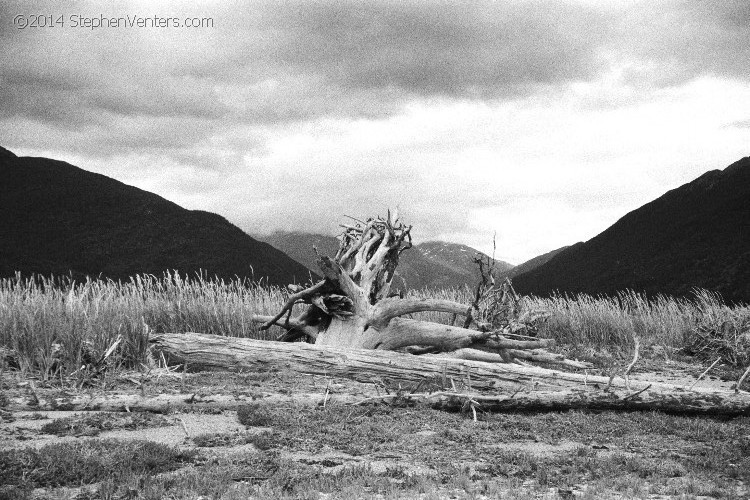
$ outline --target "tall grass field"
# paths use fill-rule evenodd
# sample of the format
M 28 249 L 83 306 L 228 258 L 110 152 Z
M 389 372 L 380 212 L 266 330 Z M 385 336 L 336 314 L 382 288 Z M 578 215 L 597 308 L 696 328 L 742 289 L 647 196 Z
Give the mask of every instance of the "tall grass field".
M 194 332 L 259 339 L 274 339 L 280 332 L 275 328 L 262 332 L 251 319 L 254 314 L 274 314 L 281 308 L 288 294 L 281 288 L 260 286 L 240 280 L 228 282 L 184 277 L 170 272 L 162 276 L 139 276 L 127 282 L 89 280 L 84 282 L 46 278 L 9 278 L 0 280 L 0 362 L 4 366 L 10 358 L 17 369 L 46 377 L 65 376 L 104 354 L 118 338 L 122 339 L 107 363 L 128 368 L 137 367 L 146 360 L 148 335 L 162 332 Z M 613 356 L 631 356 L 634 337 L 638 337 L 644 347 L 659 347 L 668 353 L 681 349 L 709 357 L 722 356 L 725 362 L 739 366 L 750 364 L 750 306 L 726 304 L 717 294 L 697 289 L 691 298 L 649 297 L 628 290 L 615 297 L 570 296 L 524 297 L 525 306 L 548 311 L 549 319 L 540 327 L 539 336 L 554 339 L 560 344 L 580 353 L 582 349 L 598 350 Z M 467 289 L 411 291 L 412 296 L 450 299 L 467 304 L 471 303 L 471 291 Z M 449 322 L 450 314 L 426 313 L 415 316 L 431 321 Z

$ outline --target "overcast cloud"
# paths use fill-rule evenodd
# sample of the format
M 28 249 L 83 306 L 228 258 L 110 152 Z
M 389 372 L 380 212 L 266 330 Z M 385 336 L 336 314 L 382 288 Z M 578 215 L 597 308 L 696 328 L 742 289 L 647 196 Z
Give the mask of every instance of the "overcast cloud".
M 398 205 L 418 240 L 446 239 L 489 251 L 496 231 L 499 258 L 518 263 L 560 246 L 593 237 L 628 212 L 710 169 L 721 168 L 750 153 L 750 4 L 745 0 L 663 0 L 393 1 L 338 1 L 190 2 L 2 2 L 0 14 L 0 144 L 20 154 L 55 157 L 157 193 L 188 208 L 216 211 L 255 236 L 279 229 L 334 233 L 342 215 L 368 216 Z M 212 18 L 213 28 L 73 28 L 70 16 Z M 17 29 L 16 15 L 63 15 L 66 26 Z

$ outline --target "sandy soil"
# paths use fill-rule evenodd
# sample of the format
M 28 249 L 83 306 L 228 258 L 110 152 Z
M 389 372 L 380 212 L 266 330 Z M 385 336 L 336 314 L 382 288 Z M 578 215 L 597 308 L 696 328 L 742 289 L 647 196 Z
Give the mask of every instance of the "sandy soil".
M 206 398 L 222 393 L 236 397 L 251 394 L 255 397 L 266 397 L 278 394 L 306 394 L 308 398 L 335 400 L 338 394 L 357 395 L 363 398 L 379 395 L 378 389 L 373 385 L 344 380 L 333 381 L 323 377 L 276 374 L 263 376 L 259 379 L 248 374 L 221 374 L 217 373 L 173 374 L 167 372 L 168 376 L 156 375 L 140 389 L 127 382 L 139 379 L 137 374 L 122 374 L 109 390 L 86 389 L 80 392 L 94 395 L 109 394 L 184 394 L 186 399 L 193 395 L 202 395 Z M 237 421 L 236 412 L 226 410 L 216 414 L 190 411 L 175 413 L 166 417 L 172 425 L 131 430 L 120 429 L 101 432 L 96 438 L 145 439 L 176 446 L 186 445 L 186 438 L 201 434 L 243 432 L 246 428 Z M 51 411 L 13 411 L 12 415 L 13 421 L 0 423 L 0 449 L 15 448 L 29 446 L 39 447 L 50 443 L 74 440 L 80 437 L 66 436 L 59 437 L 41 432 L 42 425 L 52 420 L 91 412 Z M 630 378 L 687 386 L 694 384 L 703 369 L 686 363 L 665 361 L 661 372 L 635 370 Z M 5 397 L 20 397 L 29 394 L 31 385 L 28 381 L 4 379 L 3 384 Z M 730 390 L 734 387 L 734 382 L 722 380 L 716 376 L 709 374 L 697 382 L 696 387 Z M 554 451 L 546 445 L 531 442 L 508 445 L 533 453 Z M 34 387 L 35 393 L 54 393 L 55 388 L 46 388 L 38 382 Z M 578 443 L 567 443 L 559 446 L 562 451 L 575 447 Z
M 338 394 L 356 395 L 364 398 L 378 394 L 378 389 L 373 385 L 340 380 L 335 381 L 322 377 L 276 374 L 237 374 L 199 373 L 161 376 L 157 373 L 146 380 L 139 374 L 125 374 L 111 381 L 109 389 L 85 389 L 79 392 L 95 394 L 138 394 L 145 395 L 166 394 L 201 395 L 205 397 L 218 394 L 259 397 L 276 394 L 318 394 L 321 401 L 325 398 L 336 398 Z M 132 430 L 120 429 L 103 431 L 94 437 L 56 436 L 42 432 L 42 427 L 54 419 L 90 414 L 94 412 L 48 411 L 4 411 L 4 421 L 0 425 L 0 449 L 38 447 L 57 442 L 73 441 L 79 439 L 101 439 L 110 438 L 154 441 L 172 446 L 194 448 L 195 444 L 189 439 L 202 434 L 227 434 L 248 432 L 244 425 L 240 424 L 235 411 L 178 411 L 164 416 L 169 424 Z M 432 472 L 415 461 L 415 457 L 396 455 L 353 456 L 334 450 L 325 450 L 321 453 L 285 452 L 285 457 L 303 464 L 319 466 L 331 471 L 366 463 L 376 472 L 398 467 L 409 474 L 428 475 Z M 631 378 L 689 386 L 696 381 L 696 375 L 702 371 L 699 367 L 682 363 L 666 362 L 661 372 L 641 371 L 633 374 Z M 9 378 L 6 372 L 0 384 L 4 398 L 28 397 L 31 392 L 44 395 L 61 389 L 38 381 L 33 386 L 27 381 Z M 582 444 L 567 440 L 554 444 L 531 441 L 519 441 L 497 445 L 509 449 L 542 455 L 570 452 Z M 206 449 L 208 457 L 224 456 L 256 450 L 251 443 L 235 446 L 219 446 Z M 699 382 L 697 386 L 730 390 L 734 384 L 710 375 Z M 438 433 L 430 429 L 414 434 L 414 439 L 423 440 L 439 439 Z M 580 495 L 586 490 L 583 485 L 571 492 L 574 497 Z M 549 498 L 560 498 L 551 491 Z M 257 428 L 250 432 L 262 432 Z

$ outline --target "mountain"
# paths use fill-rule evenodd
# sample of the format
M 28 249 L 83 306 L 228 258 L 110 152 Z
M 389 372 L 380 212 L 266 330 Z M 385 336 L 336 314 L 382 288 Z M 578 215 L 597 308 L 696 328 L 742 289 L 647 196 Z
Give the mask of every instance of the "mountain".
M 432 288 L 461 287 L 465 285 L 473 286 L 478 280 L 478 270 L 472 259 L 478 251 L 465 245 L 435 241 L 421 243 L 402 253 L 394 282 L 396 287 L 413 289 Z M 263 239 L 310 269 L 317 269 L 313 247 L 317 247 L 320 253 L 331 256 L 335 255 L 340 245 L 336 237 L 317 234 L 279 231 L 263 238 Z M 502 261 L 496 261 L 497 269 L 501 272 L 509 270 L 512 265 Z
M 82 276 L 101 276 L 116 279 L 125 279 L 139 273 L 161 274 L 166 269 L 192 275 L 202 269 L 207 277 L 232 278 L 236 276 L 261 279 L 273 285 L 307 281 L 310 277 L 307 269 L 272 246 L 254 239 L 219 215 L 197 210 L 187 210 L 161 197 L 99 174 L 89 172 L 64 162 L 43 158 L 19 157 L 0 147 L 0 276 L 12 276 L 14 272 Z
M 474 287 L 479 280 L 479 273 L 477 265 L 473 261 L 473 257 L 479 254 L 484 260 L 487 256 L 470 247 L 464 245 L 439 241 L 431 241 L 418 244 L 414 248 L 404 252 L 397 273 L 405 282 L 407 287 L 415 289 L 428 288 L 445 288 L 469 286 Z M 495 259 L 495 267 L 497 272 L 503 272 L 513 268 L 512 264 Z
M 307 268 L 312 270 L 317 271 L 318 267 L 316 263 L 316 255 L 313 249 L 315 247 L 321 255 L 326 255 L 332 258 L 337 253 L 339 246 L 339 241 L 335 237 L 318 234 L 297 232 L 278 231 L 266 236 L 255 236 L 278 249 Z
M 499 274 L 499 278 L 502 279 L 506 277 L 513 279 L 517 276 L 530 271 L 544 264 L 550 260 L 556 255 L 569 247 L 565 246 L 546 253 L 542 254 L 511 268 L 506 272 Z
M 659 198 L 626 215 L 605 231 L 587 242 L 576 244 L 560 252 L 545 264 L 516 277 L 513 285 L 522 293 L 548 294 L 554 291 L 595 294 L 609 294 L 627 288 L 654 294 L 687 295 L 695 287 L 719 291 L 728 301 L 750 302 L 750 157 L 746 157 L 723 170 L 710 171 L 691 182 L 668 192 Z

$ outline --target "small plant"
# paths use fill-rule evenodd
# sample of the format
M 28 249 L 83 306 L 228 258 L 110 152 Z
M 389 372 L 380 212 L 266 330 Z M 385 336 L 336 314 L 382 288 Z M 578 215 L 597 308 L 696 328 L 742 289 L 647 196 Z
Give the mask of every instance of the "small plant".
M 172 423 L 162 415 L 147 413 L 92 413 L 94 414 L 77 415 L 54 420 L 43 425 L 40 432 L 62 436 L 66 435 L 81 436 L 95 436 L 104 431 L 119 429 L 133 430 L 150 427 L 168 426 Z
M 175 469 L 194 458 L 194 452 L 177 450 L 168 446 L 146 441 L 100 440 L 81 440 L 81 441 L 50 444 L 39 449 L 26 448 L 22 449 L 0 450 L 0 475 L 6 484 L 15 486 L 50 487 L 71 485 L 90 484 L 109 478 L 120 478 L 132 473 L 142 473 L 155 474 Z
M 0 485 L 0 500 L 30 500 L 32 497 L 32 488 L 28 485 Z
M 283 441 L 281 438 L 281 434 L 277 432 L 262 432 L 257 434 L 249 435 L 247 440 L 260 450 L 269 450 L 278 447 Z
M 238 420 L 244 425 L 250 427 L 265 427 L 273 424 L 272 411 L 269 406 L 262 403 L 252 403 L 240 407 L 237 412 Z
M 197 435 L 191 439 L 195 446 L 204 448 L 234 446 L 238 446 L 246 444 L 254 444 L 258 449 L 267 450 L 271 448 L 275 442 L 275 438 L 279 435 L 272 432 L 265 431 L 260 433 L 246 432 L 224 433 L 212 433 Z

